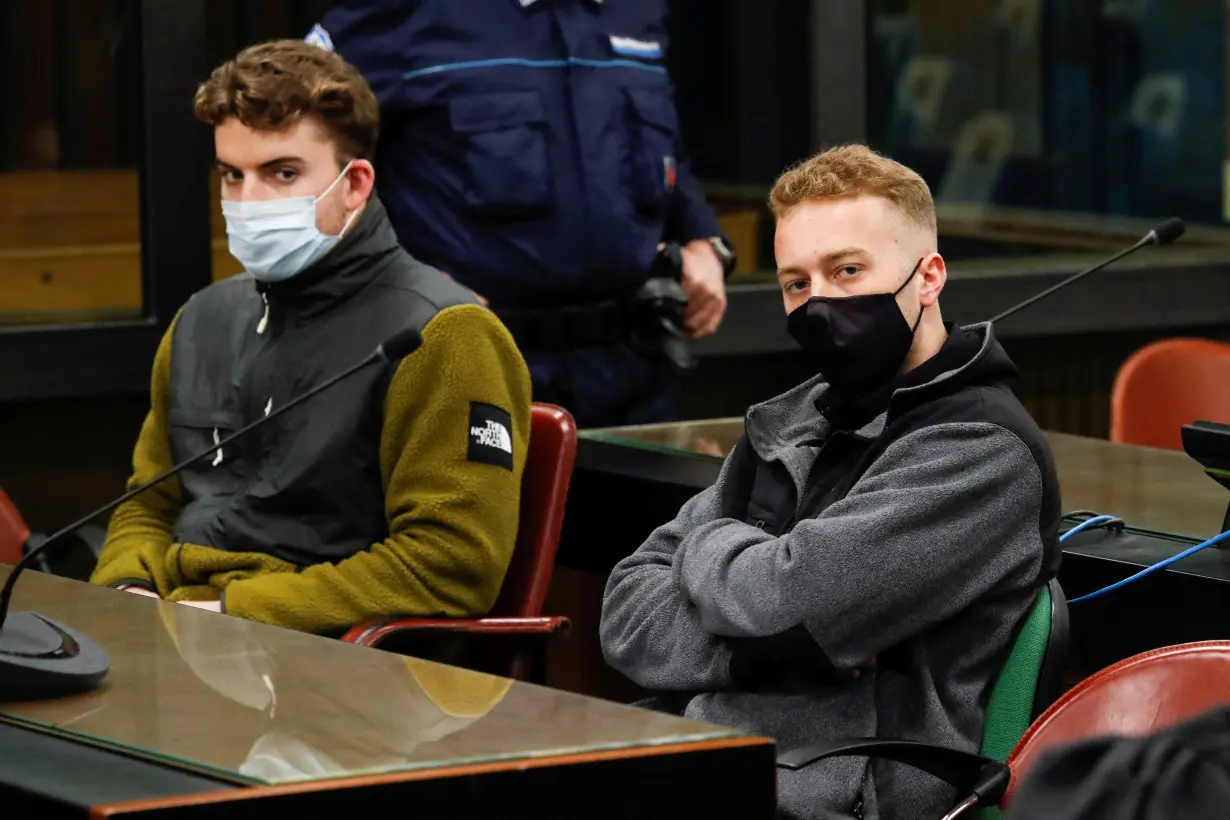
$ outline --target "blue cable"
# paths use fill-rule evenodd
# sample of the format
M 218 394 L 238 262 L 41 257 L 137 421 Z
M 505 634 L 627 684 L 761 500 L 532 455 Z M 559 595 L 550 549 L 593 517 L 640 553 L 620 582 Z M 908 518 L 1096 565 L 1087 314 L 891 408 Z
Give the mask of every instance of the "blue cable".
M 1104 515 L 1099 515 L 1082 522 L 1067 531 L 1058 538 L 1061 543 L 1070 537 L 1080 532 L 1095 526 L 1112 521 L 1117 520 L 1114 516 Z
M 1101 589 L 1068 601 L 1069 605 L 1096 597 L 1120 588 L 1143 577 L 1183 559 L 1201 550 L 1217 544 L 1230 537 L 1230 531 L 1226 531 L 1184 551 L 1144 569 L 1133 575 Z M 1068 535 L 1073 534 L 1079 528 L 1075 528 L 1061 537 L 1061 541 Z M 1082 523 L 1086 525 L 1096 518 Z

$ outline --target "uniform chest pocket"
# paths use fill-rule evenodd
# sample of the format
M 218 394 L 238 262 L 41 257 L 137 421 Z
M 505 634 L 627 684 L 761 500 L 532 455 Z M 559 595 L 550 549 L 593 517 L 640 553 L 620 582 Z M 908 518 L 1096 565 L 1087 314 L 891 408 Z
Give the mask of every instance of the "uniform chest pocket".
M 510 218 L 541 217 L 551 210 L 551 184 L 547 155 L 545 115 L 539 93 L 531 91 L 463 96 L 451 101 L 448 107 L 450 126 L 461 138 L 459 149 L 462 153 L 464 202 L 473 210 L 487 216 Z
M 168 412 L 169 440 L 172 459 L 177 464 L 215 446 L 242 427 L 242 420 L 237 414 L 225 411 L 184 408 L 173 408 Z M 245 474 L 244 459 L 240 457 L 242 440 L 210 451 L 206 456 L 198 460 L 185 471 L 183 483 L 195 496 L 207 492 L 231 492 L 242 482 Z
M 676 187 L 676 149 L 678 138 L 677 116 L 669 95 L 665 90 L 625 89 L 628 101 L 629 162 L 627 172 L 630 188 L 639 211 L 647 217 L 656 218 L 660 217 Z

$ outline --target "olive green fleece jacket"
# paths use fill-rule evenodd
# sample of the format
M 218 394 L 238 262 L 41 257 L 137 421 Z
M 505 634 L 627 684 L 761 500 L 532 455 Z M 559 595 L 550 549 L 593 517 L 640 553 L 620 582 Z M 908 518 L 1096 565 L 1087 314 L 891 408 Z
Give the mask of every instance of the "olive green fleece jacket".
M 384 615 L 463 617 L 485 614 L 495 602 L 513 552 L 518 526 L 519 498 L 530 429 L 530 381 L 527 368 L 509 332 L 487 308 L 468 304 L 444 308 L 423 327 L 423 344 L 398 365 L 386 394 L 379 452 L 389 537 L 343 560 L 300 568 L 270 555 L 229 551 L 211 546 L 172 543 L 172 531 L 181 508 L 179 484 L 172 478 L 119 507 L 113 516 L 99 562 L 90 580 L 100 585 L 141 585 L 172 601 L 222 599 L 225 613 L 307 632 L 335 631 Z M 150 410 L 137 442 L 129 488 L 139 486 L 171 467 L 167 404 L 174 325 L 161 341 L 153 367 Z M 466 431 L 457 422 L 473 401 L 506 408 L 512 417 L 513 470 L 467 460 Z M 311 412 L 310 404 L 289 412 Z

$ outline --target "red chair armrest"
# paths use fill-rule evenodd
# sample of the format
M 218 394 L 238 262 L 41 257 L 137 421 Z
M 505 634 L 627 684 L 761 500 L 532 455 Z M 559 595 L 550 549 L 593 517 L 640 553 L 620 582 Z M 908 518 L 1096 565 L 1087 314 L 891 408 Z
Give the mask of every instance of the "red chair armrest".
M 372 621 L 352 628 L 341 637 L 343 641 L 374 648 L 391 636 L 409 633 L 453 633 L 457 634 L 544 637 L 566 632 L 571 624 L 566 617 L 500 617 L 465 619 L 431 619 L 417 618 Z

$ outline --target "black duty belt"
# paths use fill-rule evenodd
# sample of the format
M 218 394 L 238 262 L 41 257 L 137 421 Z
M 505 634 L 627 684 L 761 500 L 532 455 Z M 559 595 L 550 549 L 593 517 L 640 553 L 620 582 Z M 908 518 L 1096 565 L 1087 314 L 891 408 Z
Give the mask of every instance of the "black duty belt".
M 644 304 L 634 299 L 598 302 L 544 309 L 499 308 L 494 311 L 513 336 L 520 348 L 528 350 L 550 350 L 632 343 L 638 327 L 645 325 L 647 309 Z
M 513 336 L 522 351 L 566 351 L 580 348 L 628 345 L 648 357 L 664 360 L 682 376 L 697 366 L 684 327 L 684 310 L 688 301 L 675 277 L 652 277 L 630 298 L 586 303 L 546 309 L 498 308 L 494 310 Z

